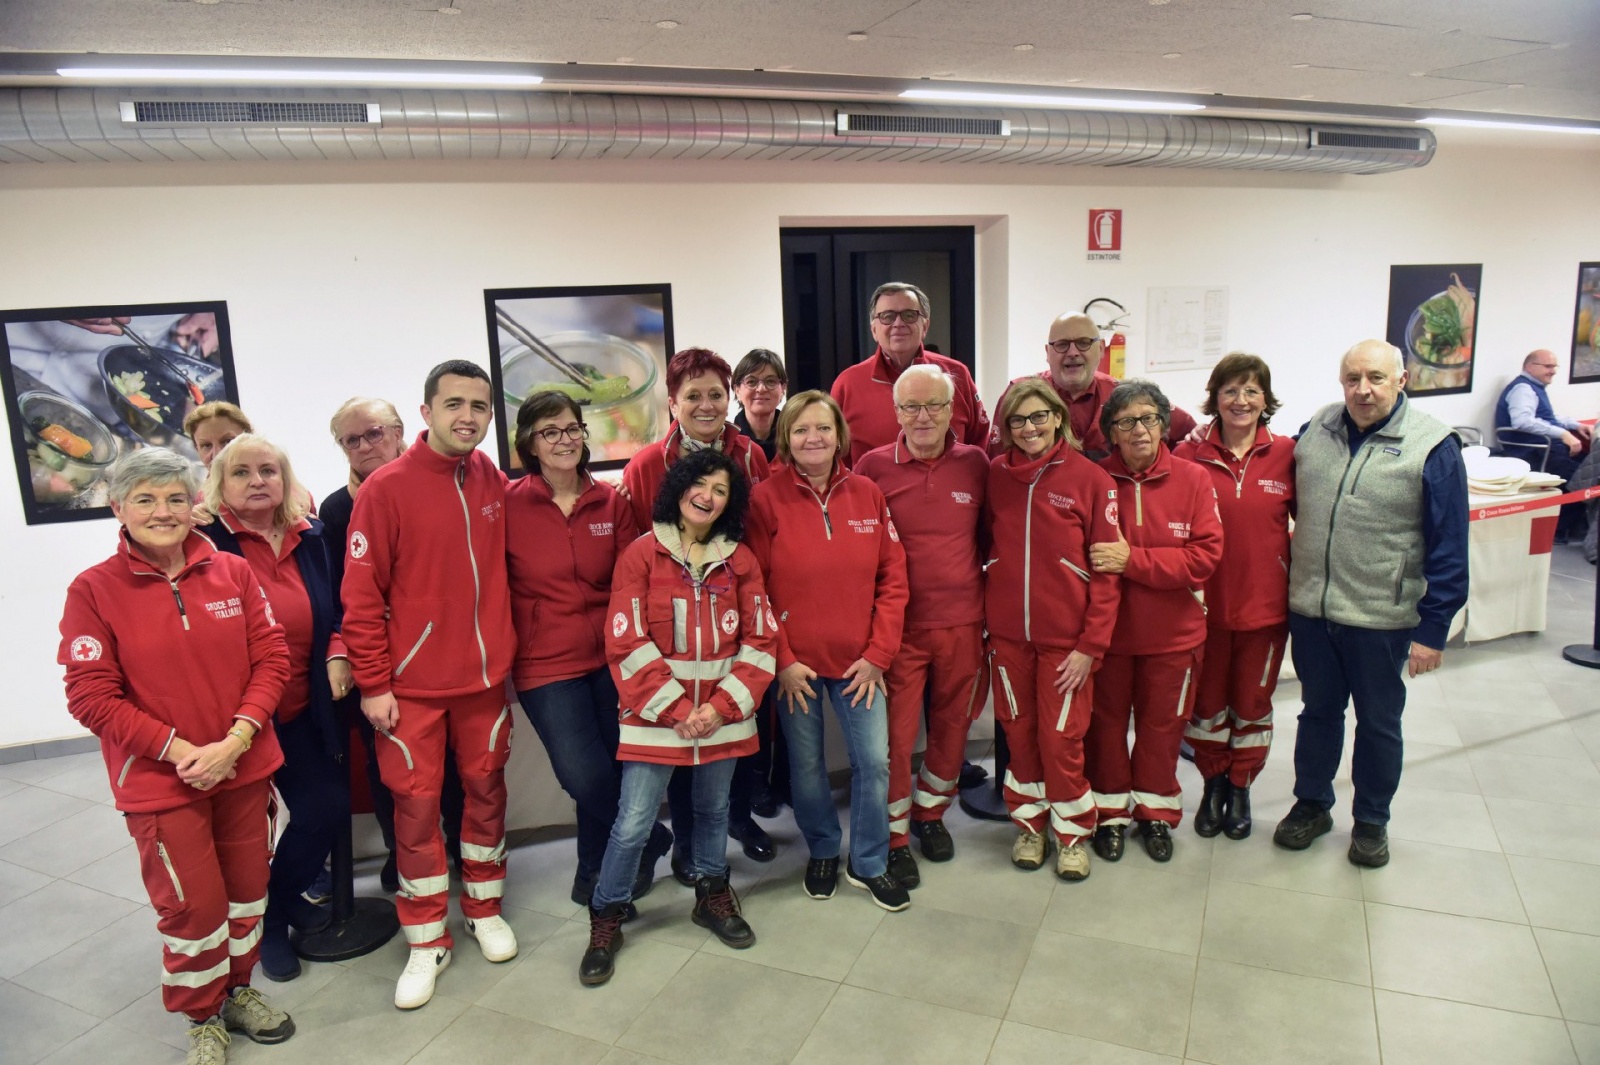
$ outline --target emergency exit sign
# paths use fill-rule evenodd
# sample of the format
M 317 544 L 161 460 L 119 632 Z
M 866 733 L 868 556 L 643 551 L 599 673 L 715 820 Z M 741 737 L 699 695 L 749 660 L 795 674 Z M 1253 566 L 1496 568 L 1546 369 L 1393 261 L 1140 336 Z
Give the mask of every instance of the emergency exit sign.
M 1122 209 L 1090 209 L 1088 213 L 1088 261 L 1121 261 L 1122 225 Z

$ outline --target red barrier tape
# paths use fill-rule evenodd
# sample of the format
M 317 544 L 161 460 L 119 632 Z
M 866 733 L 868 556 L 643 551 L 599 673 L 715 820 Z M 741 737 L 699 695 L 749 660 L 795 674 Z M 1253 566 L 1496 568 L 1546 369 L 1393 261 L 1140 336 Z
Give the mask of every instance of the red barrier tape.
M 1600 485 L 1574 492 L 1554 494 L 1533 499 L 1487 507 L 1475 507 L 1471 509 L 1469 517 L 1471 521 L 1483 520 L 1520 513 L 1532 510 L 1553 508 L 1564 504 L 1592 500 L 1600 497 Z

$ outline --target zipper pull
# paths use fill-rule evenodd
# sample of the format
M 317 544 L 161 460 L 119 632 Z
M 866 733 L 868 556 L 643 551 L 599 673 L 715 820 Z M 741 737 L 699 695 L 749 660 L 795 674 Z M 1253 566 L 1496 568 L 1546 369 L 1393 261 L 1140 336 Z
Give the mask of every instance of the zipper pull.
M 173 593 L 178 611 L 185 630 L 189 631 L 191 628 L 184 603 L 181 596 L 176 579 L 169 579 L 169 584 Z

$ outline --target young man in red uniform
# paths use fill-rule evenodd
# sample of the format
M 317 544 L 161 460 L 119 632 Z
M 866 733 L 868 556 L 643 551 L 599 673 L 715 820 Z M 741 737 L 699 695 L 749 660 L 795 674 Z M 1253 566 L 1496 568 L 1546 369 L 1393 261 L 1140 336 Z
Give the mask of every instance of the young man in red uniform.
M 955 849 L 942 817 L 956 791 L 970 722 L 985 706 L 983 582 L 977 539 L 990 466 L 984 449 L 958 442 L 950 428 L 956 382 L 937 366 L 913 365 L 894 384 L 895 407 L 902 429 L 897 441 L 868 452 L 854 470 L 879 485 L 893 515 L 906 554 L 910 591 L 901 646 L 888 671 L 890 871 L 907 889 L 918 886 L 920 878 L 907 833 L 920 837 L 923 856 L 936 863 L 951 860 Z M 923 715 L 924 693 L 928 693 L 927 744 L 914 792 L 910 762 Z
M 873 355 L 837 375 L 830 393 L 843 412 L 850 433 L 851 449 L 845 460 L 851 467 L 869 451 L 894 442 L 900 429 L 895 417 L 893 387 L 900 374 L 911 365 L 930 364 L 950 374 L 956 388 L 951 410 L 951 428 L 960 442 L 985 447 L 989 437 L 989 421 L 968 368 L 956 360 L 922 348 L 932 313 L 927 296 L 917 287 L 900 281 L 879 285 L 872 297 L 871 333 L 878 346 Z
M 396 905 L 412 953 L 395 989 L 397 1008 L 418 1008 L 431 998 L 437 973 L 449 965 L 452 940 L 447 924 L 449 878 L 438 810 L 447 741 L 453 749 L 465 793 L 462 833 L 463 914 L 489 962 L 506 961 L 518 952 L 514 933 L 499 913 L 505 873 L 505 767 L 513 717 L 503 691 L 515 651 L 505 553 L 505 480 L 493 462 L 478 450 L 492 419 L 489 375 L 473 363 L 452 359 L 428 374 L 421 413 L 426 426 L 413 448 L 369 476 L 355 502 L 342 592 L 345 609 L 343 629 L 364 713 L 378 733 L 381 776 L 394 797 L 400 890 Z

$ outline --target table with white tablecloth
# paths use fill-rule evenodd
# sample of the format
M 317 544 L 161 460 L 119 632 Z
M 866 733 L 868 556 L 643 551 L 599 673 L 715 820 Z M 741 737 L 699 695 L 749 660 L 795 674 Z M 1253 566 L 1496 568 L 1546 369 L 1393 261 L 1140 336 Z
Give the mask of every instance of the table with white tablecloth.
M 1559 510 L 1554 506 L 1498 514 L 1499 508 L 1560 496 L 1559 489 L 1542 489 L 1511 494 L 1470 495 L 1469 569 L 1470 583 L 1468 603 L 1452 622 L 1451 637 L 1462 631 L 1469 643 L 1517 633 L 1543 631 L 1546 625 L 1546 605 L 1552 547 Z

